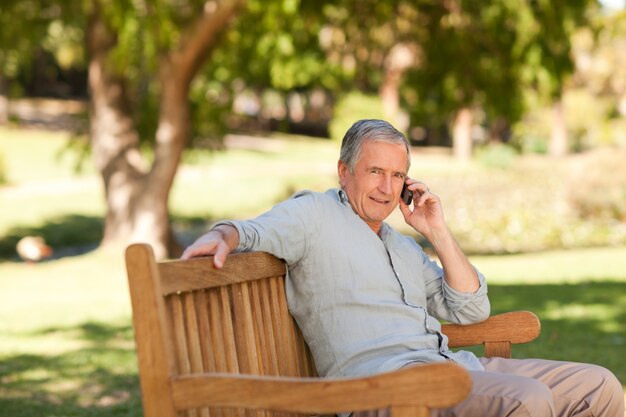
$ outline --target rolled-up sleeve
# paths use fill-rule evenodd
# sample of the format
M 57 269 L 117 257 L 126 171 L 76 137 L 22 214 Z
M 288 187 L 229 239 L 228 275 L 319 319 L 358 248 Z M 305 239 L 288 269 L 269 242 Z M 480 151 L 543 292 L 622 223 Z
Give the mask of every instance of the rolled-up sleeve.
M 488 288 L 486 280 L 483 274 L 474 267 L 480 286 L 475 292 L 468 293 L 457 290 L 451 287 L 443 277 L 443 270 L 438 268 L 441 272 L 435 281 L 431 281 L 430 285 L 431 289 L 428 296 L 428 310 L 430 314 L 440 319 L 452 322 L 458 324 L 469 324 L 484 321 L 490 316 L 490 303 L 488 297 Z

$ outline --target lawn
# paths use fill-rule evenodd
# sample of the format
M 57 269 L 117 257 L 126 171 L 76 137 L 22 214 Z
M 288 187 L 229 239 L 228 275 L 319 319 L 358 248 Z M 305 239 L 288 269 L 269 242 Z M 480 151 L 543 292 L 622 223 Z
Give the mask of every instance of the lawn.
M 21 263 L 5 252 L 0 259 L 0 416 L 141 416 L 141 411 L 129 302 L 123 263 L 123 247 L 94 251 L 90 242 L 99 235 L 103 210 L 100 182 L 91 170 L 77 176 L 73 173 L 71 157 L 54 158 L 65 145 L 64 134 L 0 129 L 0 151 L 8 167 L 9 187 L 0 188 L 0 248 L 23 231 L 35 232 L 76 247 L 72 249 L 58 248 L 58 259 L 33 265 Z M 522 309 L 534 311 L 542 319 L 542 334 L 536 342 L 513 349 L 516 357 L 540 357 L 598 363 L 608 367 L 626 383 L 626 365 L 623 360 L 626 344 L 626 247 L 618 246 L 492 256 L 472 256 L 472 262 L 488 276 L 493 312 Z M 334 176 L 336 147 L 325 142 L 298 139 L 292 142 L 277 140 L 256 149 L 239 148 L 223 153 L 190 152 L 177 178 L 172 195 L 171 208 L 182 240 L 193 239 L 212 220 L 222 217 L 247 217 L 260 212 L 298 188 L 323 189 L 336 183 Z M 416 166 L 436 183 L 444 176 L 473 174 L 487 176 L 480 168 L 456 166 L 443 157 L 429 158 L 417 155 Z M 29 150 L 37 149 L 47 156 L 31 157 Z

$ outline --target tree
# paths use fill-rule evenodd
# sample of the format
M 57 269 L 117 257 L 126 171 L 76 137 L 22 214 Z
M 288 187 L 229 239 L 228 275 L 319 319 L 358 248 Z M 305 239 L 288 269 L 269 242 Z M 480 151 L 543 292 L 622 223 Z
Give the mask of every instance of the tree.
M 0 75 L 11 77 L 20 65 L 24 66 L 36 45 L 43 44 L 53 24 L 62 25 L 64 30 L 73 27 L 83 30 L 88 62 L 90 140 L 94 159 L 103 181 L 107 207 L 103 244 L 119 241 L 145 241 L 151 243 L 159 257 L 176 254 L 177 248 L 168 217 L 168 197 L 182 153 L 190 138 L 190 116 L 189 94 L 191 82 L 220 40 L 220 36 L 241 10 L 244 0 L 182 1 L 158 0 L 147 2 L 100 0 L 90 1 L 10 0 L 3 2 L 0 23 L 4 24 L 0 37 Z M 153 159 L 149 162 L 141 153 L 140 144 L 145 141 L 154 143 Z M 152 106 L 146 112 L 144 105 Z
M 452 120 L 453 144 L 459 151 L 454 153 L 465 158 L 469 157 L 467 150 L 471 148 L 471 113 L 473 108 L 481 108 L 492 123 L 491 140 L 502 140 L 508 125 L 520 118 L 524 110 L 524 91 L 528 88 L 536 89 L 543 97 L 556 97 L 572 67 L 569 51 L 569 36 L 572 29 L 583 21 L 586 10 L 595 2 L 586 0 L 564 1 L 492 0 L 485 2 L 463 2 L 453 0 L 425 5 L 419 9 L 425 16 L 423 23 L 431 40 L 422 44 L 424 64 L 408 73 L 404 93 L 404 100 L 412 110 L 413 121 L 422 124 L 444 124 Z
M 89 59 L 90 119 L 90 134 L 95 163 L 103 178 L 107 209 L 103 243 L 132 240 L 146 241 L 153 245 L 158 256 L 175 255 L 178 250 L 168 218 L 168 198 L 183 150 L 188 143 L 190 135 L 190 120 L 189 89 L 193 79 L 242 5 L 242 1 L 232 0 L 201 2 L 158 2 L 151 4 L 110 2 L 99 0 L 88 6 L 86 42 Z M 159 97 L 158 120 L 155 133 L 154 158 L 149 165 L 140 153 L 140 136 L 134 117 L 138 110 L 136 101 L 131 100 L 131 89 L 138 91 L 137 75 L 127 69 L 141 67 L 146 75 L 148 69 L 153 70 L 150 84 Z M 132 62 L 138 56 L 139 62 Z
M 49 26 L 52 22 L 61 18 L 61 9 L 55 2 L 42 0 L 4 0 L 0 6 L 0 60 L 0 125 L 8 120 L 10 90 L 12 81 L 18 76 L 19 72 L 25 70 L 32 61 L 34 55 L 33 51 L 47 35 Z

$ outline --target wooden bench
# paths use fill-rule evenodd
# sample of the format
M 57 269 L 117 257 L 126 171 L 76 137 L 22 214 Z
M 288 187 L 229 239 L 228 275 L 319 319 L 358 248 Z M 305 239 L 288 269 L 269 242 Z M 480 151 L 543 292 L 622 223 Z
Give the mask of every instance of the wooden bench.
M 251 417 L 326 414 L 356 410 L 390 409 L 394 417 L 427 416 L 430 408 L 449 407 L 463 400 L 472 388 L 469 374 L 461 367 L 451 363 L 418 365 L 393 372 L 360 378 L 331 379 L 317 377 L 311 355 L 296 324 L 288 312 L 284 289 L 285 263 L 266 253 L 231 254 L 222 270 L 215 269 L 210 258 L 156 262 L 150 245 L 134 244 L 127 248 L 126 257 L 144 412 L 145 417 L 170 417 L 181 415 L 204 417 Z M 486 356 L 511 356 L 511 343 L 525 343 L 539 336 L 540 326 L 537 316 L 528 312 L 515 312 L 494 316 L 482 323 L 469 326 L 445 325 L 444 332 L 450 337 L 450 347 L 484 344 Z

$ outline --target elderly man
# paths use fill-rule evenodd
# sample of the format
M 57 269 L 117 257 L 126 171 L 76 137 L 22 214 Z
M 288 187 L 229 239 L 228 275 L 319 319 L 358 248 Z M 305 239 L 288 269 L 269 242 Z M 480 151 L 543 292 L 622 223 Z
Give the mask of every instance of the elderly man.
M 486 279 L 468 261 L 445 223 L 440 199 L 423 183 L 407 177 L 410 161 L 409 145 L 404 135 L 383 120 L 360 120 L 350 128 L 343 139 L 338 166 L 340 188 L 320 193 L 302 191 L 251 221 L 221 221 L 184 251 L 183 258 L 214 254 L 214 265 L 220 269 L 232 251 L 265 251 L 285 260 L 288 266 L 287 293 L 289 308 L 301 329 L 314 357 L 319 376 L 358 376 L 393 370 L 416 363 L 453 361 L 469 369 L 473 382 L 472 392 L 466 400 L 451 409 L 436 411 L 440 416 L 623 416 L 624 398 L 620 383 L 610 371 L 594 365 L 527 359 L 478 358 L 468 351 L 450 352 L 438 319 L 464 324 L 482 321 L 490 315 Z M 442 267 L 430 259 L 413 239 L 397 232 L 384 221 L 398 205 L 407 224 L 428 239 L 438 256 Z M 400 197 L 404 187 L 413 194 L 407 205 Z

